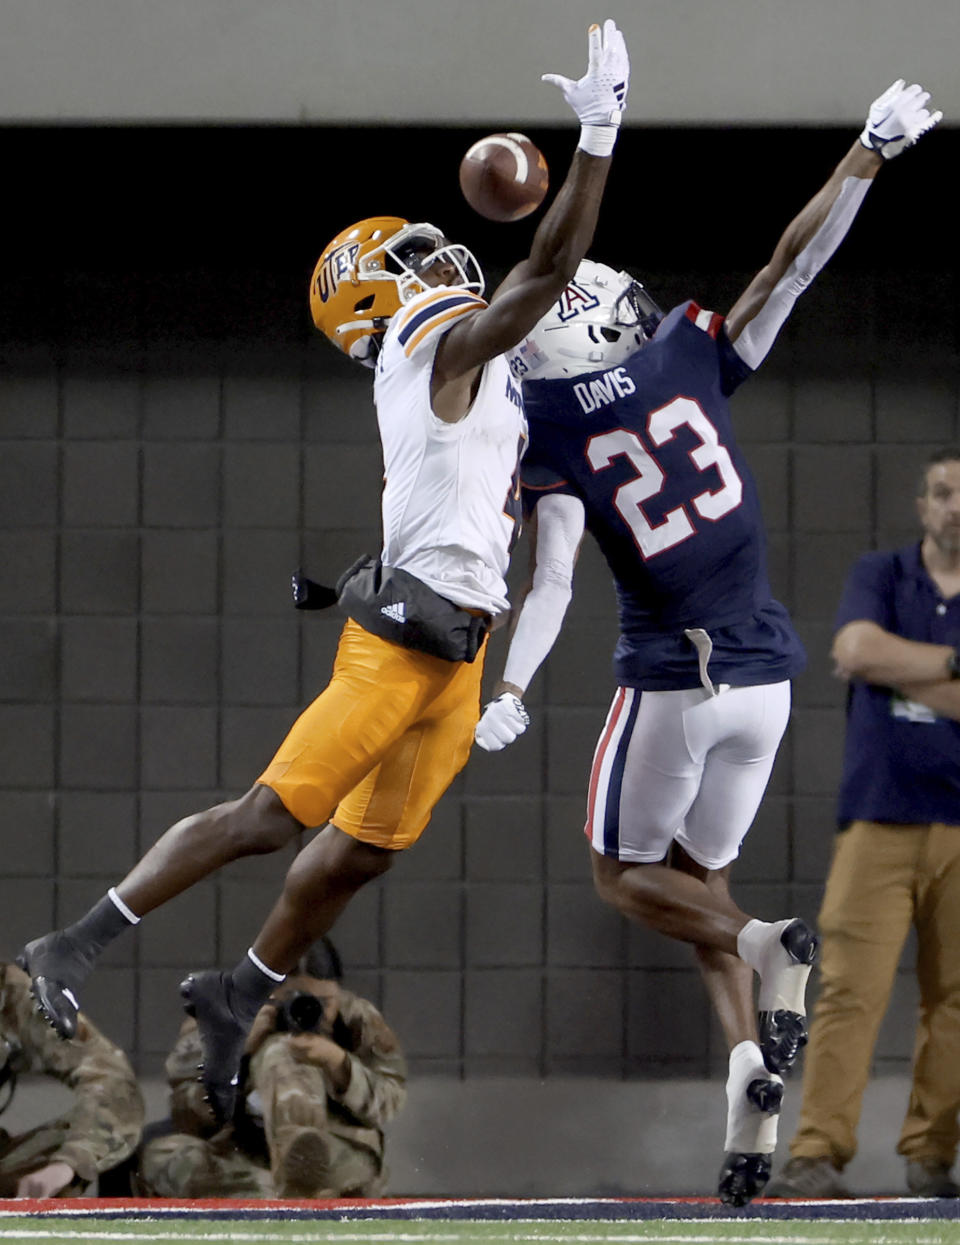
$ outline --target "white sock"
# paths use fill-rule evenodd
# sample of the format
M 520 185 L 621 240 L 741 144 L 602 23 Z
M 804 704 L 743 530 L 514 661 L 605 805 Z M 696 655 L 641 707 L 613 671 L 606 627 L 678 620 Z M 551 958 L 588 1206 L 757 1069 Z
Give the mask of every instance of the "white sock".
M 748 1087 L 754 1079 L 769 1080 L 782 1085 L 782 1078 L 767 1071 L 758 1045 L 750 1040 L 738 1044 L 730 1053 L 726 1093 L 728 1105 L 726 1134 L 724 1145 L 725 1152 L 771 1154 L 776 1150 L 779 1113 L 770 1114 L 759 1111 L 745 1095 Z
M 768 1011 L 785 1010 L 801 1016 L 805 1015 L 805 989 L 811 966 L 796 962 L 780 941 L 781 933 L 797 918 L 789 918 L 772 924 L 752 918 L 738 934 L 737 947 L 740 958 L 753 967 L 760 977 L 758 1008 L 761 1012 Z
M 775 927 L 773 923 L 765 922 L 758 919 L 751 919 L 740 931 L 737 937 L 737 954 L 758 973 L 762 972 L 764 957 Z M 779 938 L 779 932 L 775 937 Z

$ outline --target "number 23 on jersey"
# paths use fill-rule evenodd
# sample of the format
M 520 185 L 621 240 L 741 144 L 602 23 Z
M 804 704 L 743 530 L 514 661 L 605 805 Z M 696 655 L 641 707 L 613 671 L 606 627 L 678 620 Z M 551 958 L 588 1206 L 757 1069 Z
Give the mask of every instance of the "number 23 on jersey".
M 614 507 L 629 529 L 645 561 L 696 535 L 698 521 L 714 522 L 734 510 L 742 501 L 743 485 L 728 451 L 720 442 L 716 428 L 696 401 L 687 397 L 677 397 L 648 416 L 647 436 L 654 447 L 662 446 L 673 438 L 678 429 L 686 425 L 701 443 L 687 454 L 699 473 L 715 466 L 720 478 L 720 488 L 706 489 L 667 512 L 659 523 L 651 523 L 642 506 L 661 493 L 668 477 L 635 431 L 619 428 L 591 437 L 586 446 L 586 455 L 591 468 L 596 474 L 612 466 L 617 458 L 626 457 L 636 473 L 635 477 L 619 486 L 613 496 Z

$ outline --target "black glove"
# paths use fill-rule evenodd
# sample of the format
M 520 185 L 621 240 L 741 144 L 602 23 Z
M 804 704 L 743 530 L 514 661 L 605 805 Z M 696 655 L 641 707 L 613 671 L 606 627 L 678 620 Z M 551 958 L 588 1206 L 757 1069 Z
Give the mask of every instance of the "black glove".
M 313 581 L 298 571 L 293 574 L 291 581 L 294 607 L 299 610 L 320 610 L 328 608 L 336 604 L 338 597 L 334 589 Z

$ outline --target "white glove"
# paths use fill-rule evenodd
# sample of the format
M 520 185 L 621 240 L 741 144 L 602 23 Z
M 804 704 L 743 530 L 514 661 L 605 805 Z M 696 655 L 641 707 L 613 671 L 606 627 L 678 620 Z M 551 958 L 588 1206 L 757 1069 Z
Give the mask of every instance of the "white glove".
M 577 82 L 560 74 L 543 74 L 541 80 L 557 85 L 581 122 L 583 129 L 579 146 L 591 155 L 609 155 L 613 149 L 625 104 L 629 81 L 629 58 L 623 36 L 612 19 L 606 19 L 602 29 L 595 23 L 588 30 L 588 70 Z
M 867 149 L 875 151 L 885 159 L 892 159 L 940 121 L 943 115 L 941 111 L 931 113 L 925 106 L 931 96 L 916 83 L 906 88 L 904 79 L 898 79 L 872 104 L 860 141 Z
M 511 743 L 525 731 L 530 722 L 530 717 L 522 701 L 512 693 L 505 692 L 485 706 L 481 717 L 475 729 L 475 739 L 478 746 L 489 752 L 499 751 Z

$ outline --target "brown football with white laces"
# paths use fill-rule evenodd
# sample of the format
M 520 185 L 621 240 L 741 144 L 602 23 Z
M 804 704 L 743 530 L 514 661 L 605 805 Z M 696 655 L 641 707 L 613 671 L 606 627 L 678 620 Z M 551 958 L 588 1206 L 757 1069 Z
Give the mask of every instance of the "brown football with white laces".
M 548 167 L 544 156 L 533 142 L 521 133 L 493 133 L 475 142 L 465 154 L 460 164 L 459 177 L 462 193 L 472 208 L 487 219 L 499 222 L 510 222 L 524 218 L 537 209 L 543 201 L 549 185 Z

